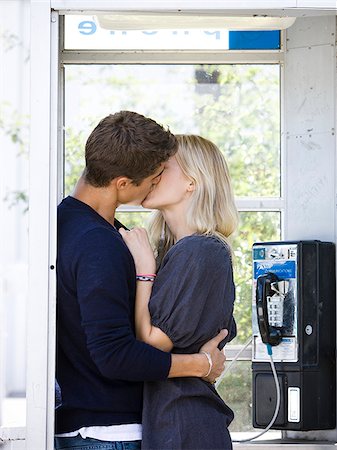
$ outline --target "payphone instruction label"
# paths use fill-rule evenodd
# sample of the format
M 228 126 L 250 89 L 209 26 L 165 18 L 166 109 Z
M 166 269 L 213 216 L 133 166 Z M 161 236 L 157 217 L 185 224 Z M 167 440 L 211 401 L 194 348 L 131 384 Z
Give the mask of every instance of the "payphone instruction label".
M 297 341 L 296 337 L 283 337 L 280 344 L 276 346 L 273 346 L 273 358 L 274 362 L 280 362 L 284 361 L 291 362 L 298 362 L 297 353 L 298 355 Z M 253 350 L 252 361 L 269 361 L 270 358 L 267 352 L 267 347 L 262 341 L 261 336 L 254 336 L 253 345 Z

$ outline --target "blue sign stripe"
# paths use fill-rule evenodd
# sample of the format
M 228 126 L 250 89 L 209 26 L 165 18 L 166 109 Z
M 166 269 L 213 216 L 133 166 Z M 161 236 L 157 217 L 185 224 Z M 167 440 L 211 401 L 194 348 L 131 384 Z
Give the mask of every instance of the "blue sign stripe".
M 296 265 L 295 261 L 276 262 L 274 261 L 254 261 L 254 279 L 257 279 L 258 276 L 271 272 L 275 274 L 282 279 L 286 279 L 295 278 L 296 270 Z
M 229 50 L 237 50 L 254 49 L 258 50 L 263 49 L 280 49 L 280 30 L 274 31 L 229 31 Z

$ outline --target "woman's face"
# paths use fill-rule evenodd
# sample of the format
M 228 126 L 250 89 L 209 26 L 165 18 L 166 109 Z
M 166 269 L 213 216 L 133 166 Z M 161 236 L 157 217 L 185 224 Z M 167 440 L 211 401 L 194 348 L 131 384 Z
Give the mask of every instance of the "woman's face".
M 181 204 L 189 198 L 193 189 L 193 184 L 190 179 L 187 178 L 182 171 L 174 155 L 164 165 L 164 170 L 161 176 L 159 183 L 155 185 L 142 203 L 142 207 L 161 210 L 165 209 L 170 209 L 175 205 Z

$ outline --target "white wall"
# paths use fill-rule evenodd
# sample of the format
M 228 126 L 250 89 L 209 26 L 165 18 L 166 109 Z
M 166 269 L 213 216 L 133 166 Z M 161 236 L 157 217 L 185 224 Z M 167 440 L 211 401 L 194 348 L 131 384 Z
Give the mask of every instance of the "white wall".
M 326 17 L 298 18 L 293 26 L 287 30 L 287 47 L 285 61 L 285 143 L 287 172 L 286 183 L 286 206 L 285 239 L 316 239 L 336 242 L 336 80 L 337 76 L 336 63 L 336 16 Z M 308 439 L 337 440 L 337 430 L 319 432 L 286 432 L 287 436 Z
M 285 59 L 285 141 L 287 170 L 286 187 L 286 212 L 285 235 L 286 239 L 316 239 L 336 241 L 335 219 L 336 213 L 336 193 L 335 186 L 336 164 L 336 119 L 335 115 L 336 101 L 336 16 L 326 17 L 298 18 L 293 26 L 287 30 L 287 47 Z

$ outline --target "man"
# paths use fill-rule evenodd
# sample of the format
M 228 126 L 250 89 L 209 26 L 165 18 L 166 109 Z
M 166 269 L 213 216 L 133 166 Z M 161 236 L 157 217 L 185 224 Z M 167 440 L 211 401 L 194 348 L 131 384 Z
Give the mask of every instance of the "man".
M 177 377 L 190 376 L 205 377 L 212 382 L 220 375 L 226 358 L 216 347 L 226 335 L 225 330 L 202 348 L 207 354 L 182 355 L 165 353 L 137 340 L 134 333 L 134 307 L 136 280 L 134 261 L 117 229 L 122 226 L 115 218 L 115 209 L 122 204 L 141 204 L 155 184 L 159 183 L 164 162 L 176 152 L 177 143 L 174 136 L 152 120 L 133 112 L 124 111 L 104 118 L 93 131 L 87 140 L 85 152 L 86 167 L 72 195 L 63 200 L 58 209 L 57 307 L 57 377 L 62 393 L 62 406 L 56 410 L 56 448 L 115 448 L 140 449 L 141 431 L 142 382 Z

